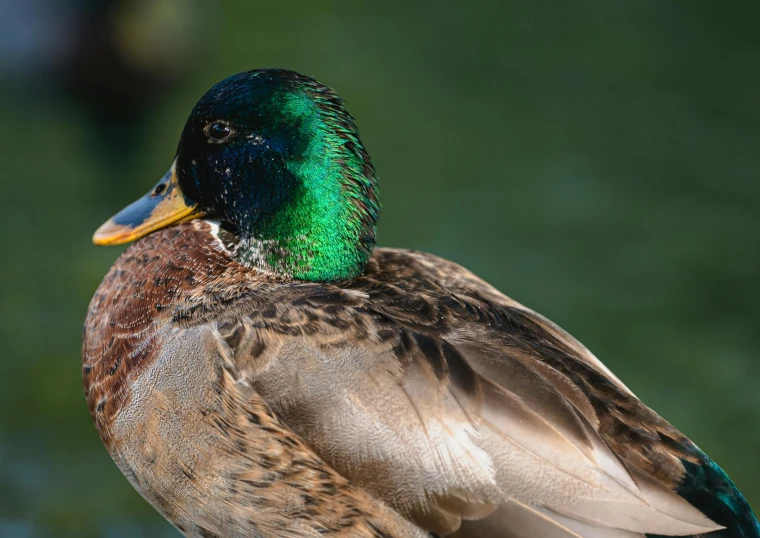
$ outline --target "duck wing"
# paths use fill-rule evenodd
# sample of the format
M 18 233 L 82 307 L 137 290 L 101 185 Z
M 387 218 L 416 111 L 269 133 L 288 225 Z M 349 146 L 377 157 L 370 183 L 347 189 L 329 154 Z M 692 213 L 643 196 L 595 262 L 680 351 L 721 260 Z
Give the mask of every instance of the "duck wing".
M 408 251 L 378 249 L 361 277 L 340 284 L 276 284 L 215 305 L 196 305 L 176 314 L 179 321 L 212 323 L 232 355 L 236 372 L 306 444 L 339 473 L 381 499 L 422 528 L 441 535 L 469 536 L 629 538 L 652 534 L 672 536 L 702 535 L 722 528 L 676 492 L 686 475 L 685 462 L 699 463 L 695 446 L 682 434 L 644 405 L 584 347 L 548 320 L 513 301 L 456 264 L 429 255 Z

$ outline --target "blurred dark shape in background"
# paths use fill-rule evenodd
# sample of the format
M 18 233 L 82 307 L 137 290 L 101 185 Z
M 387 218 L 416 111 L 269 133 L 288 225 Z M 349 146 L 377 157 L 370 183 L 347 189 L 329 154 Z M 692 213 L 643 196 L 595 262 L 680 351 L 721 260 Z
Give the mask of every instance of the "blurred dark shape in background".
M 295 0 L 285 5 L 240 0 L 215 3 L 181 0 L 0 0 L 0 151 L 2 155 L 0 300 L 0 535 L 4 538 L 178 536 L 130 487 L 102 448 L 85 406 L 81 388 L 80 333 L 89 298 L 120 250 L 92 247 L 90 235 L 103 220 L 151 187 L 171 164 L 179 133 L 194 102 L 210 85 L 233 73 L 257 67 L 283 67 L 305 72 L 334 87 L 348 102 L 381 176 L 381 244 L 427 250 L 462 263 L 516 299 L 552 318 L 591 348 L 642 399 L 684 431 L 728 471 L 756 509 L 760 509 L 760 360 L 760 180 L 760 3 L 738 0 L 728 7 L 709 0 L 628 2 L 454 2 L 320 3 Z
M 120 173 L 129 171 L 128 164 L 135 157 L 141 130 L 147 127 L 146 120 L 165 97 L 185 81 L 200 64 L 193 59 L 201 42 L 199 7 L 195 3 L 169 0 L 32 0 L 28 2 L 8 2 L 8 11 L 3 13 L 0 31 L 4 30 L 5 42 L 0 45 L 4 49 L 5 76 L 12 75 L 12 83 L 39 96 L 66 98 L 87 129 L 87 134 L 97 138 L 99 156 L 111 169 L 105 180 L 117 186 L 125 180 Z M 120 188 L 114 194 L 123 195 Z
M 176 25 L 178 16 L 184 13 L 183 7 L 175 2 L 155 2 L 128 0 L 112 2 L 100 0 L 83 3 L 73 26 L 68 52 L 61 66 L 61 75 L 66 92 L 84 109 L 96 124 L 96 129 L 104 129 L 118 142 L 123 141 L 125 131 L 130 134 L 142 121 L 153 106 L 187 75 L 189 44 L 193 42 L 193 36 L 187 33 L 190 28 Z

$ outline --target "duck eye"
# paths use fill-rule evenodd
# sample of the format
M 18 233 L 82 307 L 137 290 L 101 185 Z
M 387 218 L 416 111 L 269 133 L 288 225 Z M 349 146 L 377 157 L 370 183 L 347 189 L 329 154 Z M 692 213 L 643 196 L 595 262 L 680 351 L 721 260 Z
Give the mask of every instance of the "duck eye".
M 210 142 L 218 143 L 229 137 L 232 133 L 232 128 L 228 124 L 220 122 L 216 122 L 207 126 L 206 133 L 209 138 Z

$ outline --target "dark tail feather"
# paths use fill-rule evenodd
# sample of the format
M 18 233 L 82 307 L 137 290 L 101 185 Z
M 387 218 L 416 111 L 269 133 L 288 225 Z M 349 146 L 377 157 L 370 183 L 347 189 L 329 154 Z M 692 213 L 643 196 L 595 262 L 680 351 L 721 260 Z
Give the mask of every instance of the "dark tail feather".
M 695 463 L 684 460 L 685 474 L 684 478 L 678 489 L 678 493 L 712 520 L 726 529 L 700 536 L 707 538 L 760 538 L 760 525 L 748 503 L 725 472 L 698 448 L 694 447 L 695 454 L 701 462 Z M 649 538 L 668 538 L 653 535 Z

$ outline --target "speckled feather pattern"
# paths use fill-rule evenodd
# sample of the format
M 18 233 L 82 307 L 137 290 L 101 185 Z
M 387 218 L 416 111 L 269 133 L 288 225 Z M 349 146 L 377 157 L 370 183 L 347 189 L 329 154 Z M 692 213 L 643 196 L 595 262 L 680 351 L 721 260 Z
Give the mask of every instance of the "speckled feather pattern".
M 150 503 L 189 537 L 284 537 L 329 536 L 359 537 L 422 536 L 420 532 L 367 493 L 350 485 L 296 437 L 246 385 L 240 382 L 226 350 L 216 343 L 213 334 L 206 334 L 200 355 L 181 345 L 175 349 L 166 328 L 180 323 L 176 307 L 211 300 L 219 306 L 236 301 L 242 289 L 265 289 L 273 283 L 267 279 L 252 278 L 250 271 L 233 262 L 213 245 L 217 240 L 197 230 L 208 226 L 198 221 L 151 235 L 127 250 L 107 276 L 93 299 L 85 325 L 83 349 L 83 377 L 88 405 L 103 442 L 125 475 Z M 180 360 L 166 366 L 187 370 L 168 373 L 169 377 L 187 375 L 166 383 L 153 374 L 164 347 L 185 351 L 191 358 L 210 357 L 207 368 Z
M 84 331 L 83 372 L 88 404 L 101 437 L 124 474 L 151 503 L 188 536 L 422 536 L 429 532 L 459 536 L 604 536 L 629 538 L 670 529 L 702 529 L 696 535 L 718 527 L 674 493 L 688 480 L 687 467 L 706 465 L 705 456 L 682 434 L 639 401 L 582 346 L 548 320 L 509 299 L 458 265 L 423 253 L 376 249 L 361 276 L 332 284 L 296 281 L 243 266 L 231 258 L 206 221 L 196 221 L 156 232 L 130 247 L 115 264 L 92 300 Z M 592 531 L 618 524 L 627 531 Z

